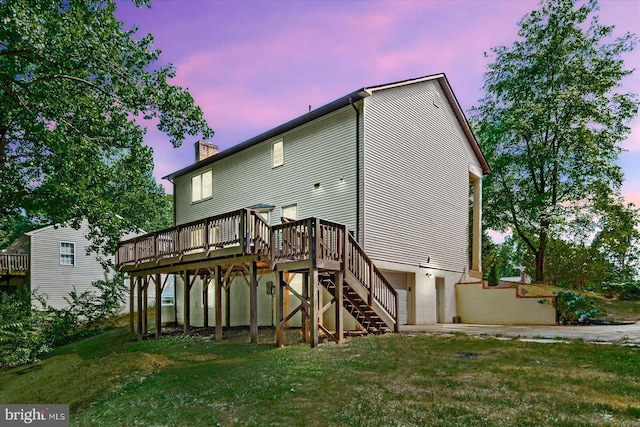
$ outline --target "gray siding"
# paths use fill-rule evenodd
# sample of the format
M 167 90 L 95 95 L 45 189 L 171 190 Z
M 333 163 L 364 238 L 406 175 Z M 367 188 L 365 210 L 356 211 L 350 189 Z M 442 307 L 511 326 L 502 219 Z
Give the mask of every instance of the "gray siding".
M 364 160 L 364 242 L 367 253 L 375 259 L 462 272 L 466 271 L 467 265 L 469 182 L 469 164 L 480 166 L 438 82 L 429 81 L 378 91 L 365 99 Z M 434 106 L 434 95 L 439 98 L 438 107 Z
M 355 191 L 356 176 L 355 153 L 355 111 L 350 107 L 346 107 L 279 136 L 220 160 L 212 164 L 175 179 L 176 205 L 176 223 L 181 224 L 206 217 L 262 203 L 276 206 L 270 220 L 272 224 L 280 223 L 281 207 L 293 204 L 298 204 L 298 219 L 315 216 L 347 224 L 351 229 L 355 229 L 356 206 Z M 209 200 L 191 203 L 191 177 L 208 169 L 213 169 L 213 196 Z M 284 142 L 284 165 L 272 169 L 271 145 L 281 138 Z M 314 189 L 315 183 L 320 183 L 320 189 Z M 339 176 L 344 176 L 344 181 L 339 181 Z
M 95 253 L 86 254 L 86 249 L 91 244 L 85 237 L 88 230 L 86 222 L 77 230 L 70 227 L 47 227 L 30 233 L 30 289 L 41 295 L 46 295 L 48 304 L 60 309 L 68 304 L 65 300 L 74 287 L 78 293 L 91 289 L 92 282 L 105 279 L 105 273 Z M 60 265 L 60 242 L 75 243 L 75 265 Z M 150 288 L 149 297 L 153 296 L 153 289 Z M 110 273 L 110 278 L 114 275 Z

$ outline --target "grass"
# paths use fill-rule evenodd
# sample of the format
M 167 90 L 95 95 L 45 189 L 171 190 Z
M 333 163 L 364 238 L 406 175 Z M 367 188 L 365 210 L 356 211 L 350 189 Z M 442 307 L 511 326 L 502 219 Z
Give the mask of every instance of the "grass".
M 117 328 L 104 334 L 60 349 L 38 364 L 0 372 L 0 403 L 67 403 L 71 404 L 72 426 L 147 425 L 192 426 L 207 425 L 377 426 L 382 425 L 478 426 L 491 425 L 498 426 L 555 425 L 560 426 L 639 425 L 640 419 L 640 349 L 619 346 L 587 344 L 578 341 L 567 344 L 543 344 L 452 336 L 411 336 L 395 334 L 351 338 L 341 345 L 325 344 L 313 349 L 301 343 L 277 349 L 273 344 L 273 330 L 261 329 L 261 345 L 249 344 L 247 331 L 232 332 L 220 343 L 205 337 L 167 337 L 157 340 L 132 342 L 125 328 Z

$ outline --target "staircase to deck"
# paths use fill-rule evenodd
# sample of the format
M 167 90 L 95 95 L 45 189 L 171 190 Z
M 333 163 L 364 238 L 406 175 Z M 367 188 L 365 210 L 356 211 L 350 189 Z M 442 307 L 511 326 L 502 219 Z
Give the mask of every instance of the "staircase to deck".
M 345 225 L 315 218 L 294 221 L 272 227 L 272 243 L 271 250 L 274 269 L 287 270 L 315 267 L 319 268 L 318 281 L 354 319 L 369 333 L 397 332 L 399 328 L 398 321 L 398 297 L 396 291 L 368 256 Z M 338 272 L 343 274 L 342 301 L 337 301 L 336 286 Z

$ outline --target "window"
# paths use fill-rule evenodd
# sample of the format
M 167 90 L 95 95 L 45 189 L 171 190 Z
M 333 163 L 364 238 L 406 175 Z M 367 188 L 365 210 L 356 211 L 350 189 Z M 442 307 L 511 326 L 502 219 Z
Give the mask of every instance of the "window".
M 192 194 L 192 202 L 194 202 L 206 199 L 212 197 L 212 171 L 210 170 L 197 175 L 196 175 L 191 178 Z
M 68 265 L 72 266 L 75 265 L 75 244 L 71 243 L 61 242 L 60 245 L 60 265 Z
M 283 207 L 282 208 L 282 217 L 291 220 L 296 220 L 297 218 L 297 205 L 293 204 L 295 205 L 291 205 Z
M 284 161 L 283 154 L 283 140 L 280 140 L 272 144 L 273 164 L 273 168 L 283 165 Z

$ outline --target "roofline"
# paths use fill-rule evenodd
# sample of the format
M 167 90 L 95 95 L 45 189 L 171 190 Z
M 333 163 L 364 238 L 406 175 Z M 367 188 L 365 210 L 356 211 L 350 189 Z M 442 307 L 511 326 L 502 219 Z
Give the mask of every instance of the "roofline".
M 327 104 L 319 108 L 285 123 L 207 158 L 172 173 L 163 177 L 171 182 L 176 178 L 184 175 L 239 152 L 319 118 L 370 96 L 377 91 L 433 80 L 441 81 L 441 86 L 455 114 L 481 165 L 484 174 L 489 174 L 491 170 L 480 148 L 478 141 L 473 133 L 456 97 L 452 90 L 444 73 L 440 73 L 386 84 L 362 88 Z
M 445 75 L 441 74 L 441 82 L 445 82 L 441 86 L 450 104 L 454 107 L 453 111 L 457 118 L 463 131 L 468 139 L 477 158 L 480 163 L 484 174 L 491 174 L 491 169 L 481 149 L 478 141 L 474 134 L 464 113 Z
M 162 178 L 171 181 L 177 177 L 181 176 L 241 151 L 258 144 L 266 140 L 289 131 L 300 126 L 361 100 L 371 95 L 365 88 L 362 88 L 294 119 L 265 132 L 220 152 L 215 155 L 202 160 L 170 174 Z

